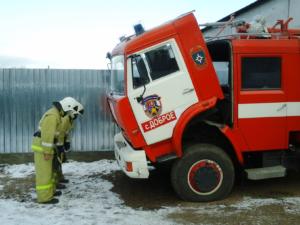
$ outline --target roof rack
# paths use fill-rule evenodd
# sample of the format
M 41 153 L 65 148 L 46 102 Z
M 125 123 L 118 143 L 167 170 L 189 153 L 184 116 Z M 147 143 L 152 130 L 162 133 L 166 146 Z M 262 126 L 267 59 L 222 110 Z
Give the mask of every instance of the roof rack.
M 205 37 L 205 39 L 207 42 L 216 40 L 231 39 L 261 39 L 259 38 L 269 39 L 271 38 L 271 34 L 265 33 L 237 33 L 235 34 L 231 34 L 227 35 L 217 36 L 209 37 L 211 36 Z
M 293 36 L 285 35 L 281 33 L 235 33 L 237 34 L 221 35 L 223 36 L 211 37 L 209 36 L 205 37 L 206 42 L 217 40 L 232 39 L 272 39 L 278 40 L 287 39 L 300 39 L 300 36 Z
M 264 27 L 262 23 L 260 28 L 258 29 L 264 31 L 259 33 L 250 30 L 251 24 L 245 22 L 241 20 L 234 21 L 232 15 L 229 21 L 223 22 L 209 23 L 203 24 L 199 24 L 199 26 L 204 26 L 221 27 L 220 31 L 216 35 L 212 37 L 205 37 L 206 41 L 218 40 L 223 39 L 280 39 L 300 39 L 300 29 L 288 29 L 289 22 L 293 20 L 290 16 L 286 21 L 282 20 L 278 20 L 273 27 L 269 28 Z M 233 34 L 220 36 L 220 35 L 224 30 L 227 26 L 235 27 L 237 32 L 237 33 Z

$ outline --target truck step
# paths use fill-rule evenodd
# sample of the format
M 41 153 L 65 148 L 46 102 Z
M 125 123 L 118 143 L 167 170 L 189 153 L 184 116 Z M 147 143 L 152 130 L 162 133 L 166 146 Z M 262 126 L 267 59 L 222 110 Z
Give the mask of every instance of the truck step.
M 248 179 L 253 180 L 260 180 L 269 178 L 273 178 L 284 177 L 286 174 L 286 168 L 280 165 L 276 166 L 259 168 L 249 169 L 247 169 L 245 170 L 247 174 Z
M 178 156 L 174 153 L 170 153 L 172 154 L 165 155 L 161 157 L 157 158 L 157 162 L 160 163 L 161 163 L 172 160 L 178 158 Z

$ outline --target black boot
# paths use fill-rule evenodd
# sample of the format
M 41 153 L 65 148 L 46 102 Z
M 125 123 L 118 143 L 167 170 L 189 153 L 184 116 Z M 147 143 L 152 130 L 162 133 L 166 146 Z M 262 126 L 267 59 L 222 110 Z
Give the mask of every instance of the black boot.
M 56 191 L 53 196 L 61 196 L 62 194 L 62 192 L 60 191 Z
M 55 204 L 59 203 L 59 200 L 55 198 L 52 199 L 46 202 L 42 202 L 42 204 Z
M 58 181 L 61 183 L 69 183 L 69 180 L 68 179 L 64 179 L 64 178 Z
M 66 189 L 66 186 L 63 184 L 58 183 L 56 186 L 56 189 Z

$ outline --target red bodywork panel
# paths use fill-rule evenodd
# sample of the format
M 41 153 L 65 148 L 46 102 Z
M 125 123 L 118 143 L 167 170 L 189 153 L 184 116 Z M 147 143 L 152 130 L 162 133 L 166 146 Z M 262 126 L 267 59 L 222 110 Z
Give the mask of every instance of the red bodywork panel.
M 299 46 L 299 40 L 293 39 L 259 39 L 247 40 L 243 39 L 241 40 L 232 40 L 232 44 L 234 59 L 234 82 L 235 86 L 234 93 L 235 102 L 234 107 L 234 129 L 239 131 L 244 138 L 246 145 L 241 150 L 242 152 L 253 151 L 263 151 L 288 149 L 290 132 L 300 130 L 300 116 L 293 117 L 289 116 L 283 117 L 276 117 L 238 118 L 238 104 L 258 104 L 279 103 L 300 102 L 300 95 L 299 88 L 300 78 L 299 73 L 300 69 Z M 280 57 L 281 61 L 281 88 L 274 90 L 242 90 L 241 72 L 242 58 L 248 58 L 255 57 Z
M 181 157 L 182 155 L 182 136 L 185 128 L 189 121 L 197 115 L 198 115 L 212 108 L 216 105 L 217 100 L 218 99 L 214 97 L 210 99 L 196 104 L 192 106 L 182 114 L 174 130 L 173 135 L 172 141 L 174 148 L 175 153 L 179 156 Z
M 191 13 L 174 20 L 148 31 L 138 36 L 133 37 L 128 41 L 120 44 L 112 51 L 112 55 L 125 55 L 125 58 L 130 55 L 138 51 L 156 44 L 169 39 L 174 38 L 176 41 L 179 47 L 190 75 L 196 92 L 199 99 L 202 101 L 215 97 L 221 99 L 224 97 L 221 89 L 207 49 L 206 44 L 194 15 Z M 203 49 L 207 58 L 207 62 L 205 66 L 200 67 L 195 64 L 191 56 L 192 51 L 199 47 Z
M 288 148 L 288 136 L 291 131 L 300 131 L 300 116 L 282 117 L 240 118 L 238 109 L 239 105 L 248 104 L 271 103 L 300 102 L 300 94 L 299 90 L 300 78 L 299 74 L 300 68 L 299 39 L 254 39 L 250 40 L 244 39 L 230 39 L 232 50 L 232 57 L 233 107 L 233 127 L 225 126 L 221 131 L 231 143 L 234 148 L 238 161 L 243 164 L 242 152 L 272 150 Z M 113 50 L 112 55 L 124 55 L 126 61 L 127 57 L 136 52 L 151 46 L 173 38 L 175 39 L 182 55 L 192 81 L 199 102 L 195 104 L 182 113 L 176 125 L 171 139 L 150 145 L 147 145 L 140 130 L 127 97 L 126 84 L 125 85 L 125 96 L 118 98 L 109 97 L 110 106 L 115 117 L 116 121 L 121 128 L 126 139 L 131 143 L 134 148 L 140 149 L 144 149 L 148 157 L 152 162 L 156 161 L 158 157 L 172 153 L 176 153 L 179 158 L 182 154 L 182 137 L 185 127 L 193 117 L 203 112 L 216 106 L 217 101 L 224 98 L 221 88 L 208 51 L 200 29 L 194 15 L 190 13 L 168 22 L 158 27 L 148 31 L 138 36 L 134 36 L 121 43 Z M 241 85 L 241 59 L 244 57 L 258 57 L 260 56 L 270 57 L 279 56 L 282 58 L 282 66 L 281 77 L 282 81 L 281 89 L 277 90 L 268 90 L 256 91 L 242 90 Z M 196 64 L 191 56 L 195 49 L 202 49 L 206 57 L 206 61 L 205 65 L 200 66 Z M 125 82 L 127 76 L 125 67 Z
M 200 101 L 205 101 L 215 97 L 221 99 L 224 97 L 215 71 L 211 62 L 212 62 L 209 53 L 207 49 L 206 44 L 201 31 L 195 18 L 193 14 L 189 14 L 181 19 L 175 21 L 174 24 L 179 34 L 180 42 L 180 48 L 190 75 L 199 100 Z M 199 48 L 199 47 L 203 49 L 207 58 L 207 62 L 205 66 L 201 67 L 197 66 L 192 59 L 191 54 L 195 48 Z
M 141 147 L 146 145 L 145 141 L 140 131 L 136 121 L 128 99 L 127 97 L 113 98 L 109 96 L 108 95 L 108 100 L 113 116 L 117 123 L 123 132 L 123 134 L 126 138 L 132 145 L 135 148 L 141 148 Z
M 223 94 L 221 89 L 206 46 L 197 22 L 193 14 L 190 13 L 148 31 L 138 36 L 133 36 L 128 41 L 120 43 L 112 52 L 112 55 L 124 55 L 125 59 L 130 55 L 138 51 L 169 39 L 174 38 L 177 42 L 191 78 L 196 93 L 201 102 L 206 102 L 208 99 L 215 98 L 223 99 Z M 174 149 L 182 149 L 177 146 L 174 146 L 175 142 L 170 139 L 148 146 L 147 146 L 138 126 L 127 97 L 122 97 L 118 99 L 112 99 L 111 96 L 109 102 L 113 102 L 112 106 L 116 115 L 116 120 L 118 124 L 122 129 L 124 135 L 135 148 L 144 148 L 150 161 L 155 161 L 156 157 L 170 153 L 174 151 Z M 194 49 L 200 47 L 205 53 L 207 62 L 205 66 L 200 67 L 196 65 L 191 56 L 191 54 Z M 125 69 L 125 81 L 127 75 Z M 125 95 L 127 95 L 126 88 L 125 86 Z

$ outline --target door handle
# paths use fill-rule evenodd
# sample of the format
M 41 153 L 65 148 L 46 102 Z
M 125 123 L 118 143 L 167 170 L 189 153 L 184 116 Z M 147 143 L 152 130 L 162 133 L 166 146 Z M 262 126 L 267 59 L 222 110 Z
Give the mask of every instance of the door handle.
M 280 107 L 277 109 L 277 113 L 278 112 L 282 110 L 286 107 L 287 107 L 287 104 L 286 103 L 284 104 Z
M 187 94 L 194 91 L 194 88 L 187 88 L 183 90 L 182 94 Z

